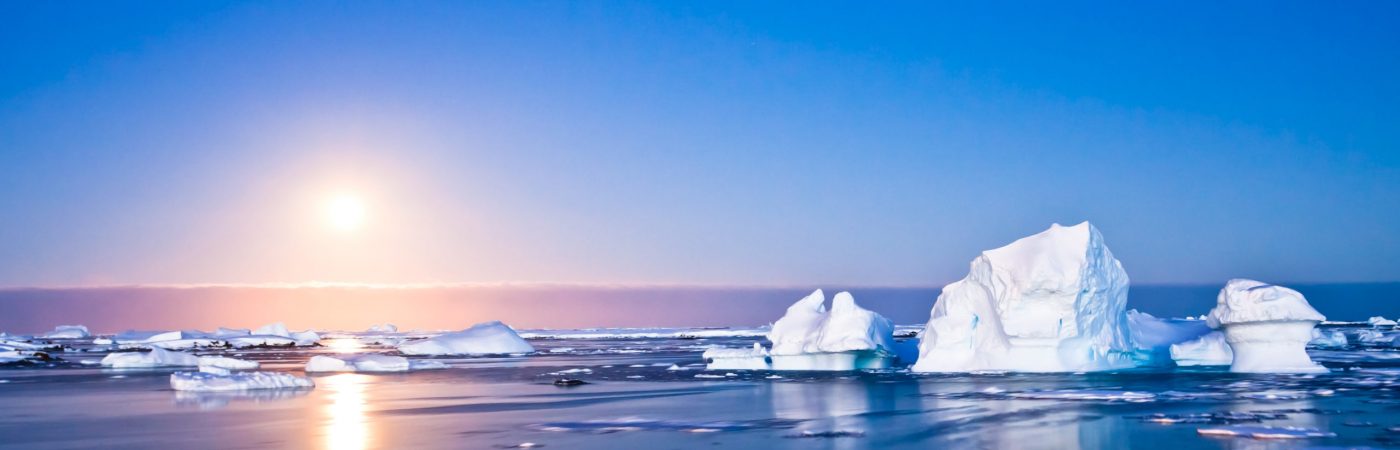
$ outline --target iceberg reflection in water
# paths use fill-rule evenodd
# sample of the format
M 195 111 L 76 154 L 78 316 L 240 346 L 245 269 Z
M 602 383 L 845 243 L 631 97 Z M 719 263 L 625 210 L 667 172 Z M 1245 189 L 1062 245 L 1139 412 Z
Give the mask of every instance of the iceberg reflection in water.
M 1353 338 L 1349 346 L 1310 349 L 1313 358 L 1333 370 L 1317 375 L 1232 374 L 1225 367 L 1150 368 L 1098 373 L 1021 374 L 993 372 L 970 374 L 914 374 L 899 369 L 850 372 L 707 371 L 700 353 L 713 346 L 748 348 L 760 337 L 749 334 L 707 337 L 531 338 L 539 351 L 529 355 L 466 357 L 409 357 L 416 361 L 442 362 L 451 368 L 400 373 L 346 373 L 313 376 L 315 389 L 207 393 L 175 392 L 168 384 L 171 369 L 109 371 L 83 362 L 101 360 L 104 351 L 59 353 L 61 362 L 0 367 L 0 448 L 161 447 L 374 449 L 379 448 L 506 448 L 529 445 L 562 448 L 769 448 L 781 449 L 948 448 L 1056 449 L 1061 448 L 1275 448 L 1391 446 L 1400 435 L 1387 429 L 1400 424 L 1400 348 L 1355 338 L 1369 331 L 1389 337 L 1400 332 L 1359 326 L 1328 326 Z M 205 353 L 258 361 L 262 370 L 300 375 L 311 357 L 348 352 L 394 355 L 393 335 L 327 347 L 211 350 Z M 1310 437 L 1267 442 L 1227 434 L 1269 428 L 1316 430 Z M 588 384 L 558 388 L 553 381 L 566 376 Z M 1208 428 L 1227 433 L 1207 436 L 1197 432 Z

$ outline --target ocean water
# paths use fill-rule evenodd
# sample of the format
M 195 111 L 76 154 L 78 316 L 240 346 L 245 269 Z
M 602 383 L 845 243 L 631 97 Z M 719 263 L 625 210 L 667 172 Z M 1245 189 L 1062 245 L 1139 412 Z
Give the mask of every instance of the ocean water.
M 1388 447 L 1400 445 L 1400 352 L 1385 340 L 1362 343 L 1356 339 L 1366 326 L 1333 326 L 1348 333 L 1353 343 L 1343 349 L 1309 349 L 1315 359 L 1333 370 L 1325 375 L 1244 375 L 1227 373 L 1223 367 L 1146 369 L 1084 374 L 1008 374 L 920 375 L 901 370 L 829 373 L 705 371 L 699 354 L 710 346 L 745 347 L 760 339 L 761 329 L 529 330 L 523 333 L 539 351 L 532 355 L 437 359 L 451 368 L 394 374 L 312 375 L 316 388 L 232 393 L 173 392 L 167 379 L 174 370 L 111 370 L 91 365 L 106 354 L 84 340 L 55 341 L 72 351 L 57 352 L 58 361 L 0 367 L 0 448 L 317 448 L 340 449 L 397 448 L 779 448 L 788 449 L 949 448 L 1058 449 L 1070 448 L 1209 449 Z M 311 355 L 348 352 L 395 353 L 379 336 L 331 332 L 318 348 L 196 351 L 260 361 L 264 370 L 300 373 Z M 1258 427 L 1299 427 L 1320 437 L 1290 439 L 1208 436 L 1202 430 L 1247 430 Z M 565 377 L 587 381 L 583 386 L 559 387 L 553 381 Z

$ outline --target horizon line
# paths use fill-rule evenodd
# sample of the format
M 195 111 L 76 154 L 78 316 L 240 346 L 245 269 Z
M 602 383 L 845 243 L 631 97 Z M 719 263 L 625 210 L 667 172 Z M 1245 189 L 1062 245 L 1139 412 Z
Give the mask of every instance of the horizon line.
M 538 282 L 516 281 L 484 282 L 371 283 L 350 282 L 309 281 L 305 282 L 232 283 L 148 283 L 89 285 L 30 285 L 0 286 L 0 292 L 31 291 L 65 291 L 88 290 L 144 289 L 322 289 L 409 290 L 485 288 L 553 288 L 624 289 L 828 289 L 833 286 L 845 289 L 941 289 L 948 284 L 851 284 L 833 283 L 820 286 L 816 284 L 762 284 L 744 283 L 732 284 L 710 283 L 647 283 L 625 282 Z M 1400 281 L 1316 281 L 1310 282 L 1271 283 L 1287 286 L 1350 284 L 1400 284 Z M 1190 287 L 1224 285 L 1218 282 L 1149 282 L 1135 284 L 1139 286 L 1165 287 L 1170 286 Z

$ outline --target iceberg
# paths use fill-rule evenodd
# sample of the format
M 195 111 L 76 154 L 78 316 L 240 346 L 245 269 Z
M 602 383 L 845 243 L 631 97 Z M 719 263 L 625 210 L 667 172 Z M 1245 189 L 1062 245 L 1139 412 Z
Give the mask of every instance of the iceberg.
M 1197 339 L 1170 345 L 1170 356 L 1175 363 L 1180 366 L 1223 366 L 1230 365 L 1233 361 L 1233 353 L 1226 341 L 1224 332 L 1212 331 Z
M 1319 329 L 1314 329 L 1312 333 L 1312 338 L 1307 345 L 1318 347 L 1329 348 L 1337 348 L 1346 347 L 1349 343 L 1345 333 L 1341 331 L 1334 330 L 1325 332 Z
M 498 321 L 477 324 L 460 332 L 443 334 L 432 338 L 410 342 L 399 346 L 398 350 L 405 355 L 471 355 L 532 353 L 536 350 L 510 327 Z
M 1207 317 L 1207 323 L 1213 328 L 1223 328 L 1225 338 L 1234 356 L 1230 372 L 1257 373 L 1325 373 L 1328 369 L 1311 361 L 1304 348 L 1312 338 L 1312 330 L 1326 318 L 1310 306 L 1303 295 L 1292 289 L 1247 279 L 1232 279 L 1219 293 L 1216 306 Z
M 860 307 L 849 292 L 841 292 L 833 297 L 831 310 L 826 310 L 824 292 L 818 289 L 788 307 L 784 316 L 774 323 L 767 336 L 773 347 L 766 351 L 757 342 L 752 349 L 708 349 L 703 356 L 709 370 L 736 369 L 763 370 L 820 370 L 839 371 L 887 368 L 892 365 L 897 355 L 892 323 L 881 315 Z
M 1395 327 L 1398 323 L 1396 321 L 1388 319 L 1382 316 L 1375 316 L 1369 318 L 1367 322 L 1373 327 Z
M 372 333 L 396 333 L 398 330 L 394 324 L 390 323 L 386 323 L 382 324 L 377 324 L 372 326 L 367 329 L 367 332 Z
M 48 339 L 81 339 L 91 337 L 88 327 L 81 325 L 60 325 L 50 332 L 41 337 Z
M 448 368 L 444 363 L 437 361 L 417 361 L 399 356 L 372 354 L 361 354 L 357 355 L 336 355 L 332 356 L 318 355 L 311 358 L 306 365 L 305 371 L 309 373 L 326 372 L 406 372 L 412 370 L 437 369 Z
M 1099 230 L 1087 222 L 1072 226 L 1052 225 L 1048 230 L 983 253 L 971 262 L 968 276 L 944 287 L 933 307 L 920 344 L 920 357 L 911 370 L 920 372 L 1018 371 L 1031 372 L 1067 372 L 1111 370 L 1135 366 L 1134 351 L 1125 310 L 1129 280 L 1124 268 L 1105 245 Z
M 178 391 L 219 392 L 267 389 L 311 388 L 315 385 L 309 378 L 290 374 L 274 372 L 216 373 L 198 372 L 176 372 L 171 375 L 170 380 L 171 387 Z
M 833 370 L 837 371 L 888 368 L 893 364 L 895 353 L 892 322 L 880 315 L 857 305 L 849 292 L 840 292 L 833 297 L 831 311 L 824 310 L 824 293 L 819 289 L 788 308 L 787 313 L 774 324 L 767 337 L 773 345 L 769 352 L 774 370 Z

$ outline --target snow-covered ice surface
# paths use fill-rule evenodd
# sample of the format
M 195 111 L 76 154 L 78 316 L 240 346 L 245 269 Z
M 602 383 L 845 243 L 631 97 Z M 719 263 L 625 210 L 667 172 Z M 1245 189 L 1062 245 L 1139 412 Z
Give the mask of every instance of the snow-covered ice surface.
M 512 328 L 498 321 L 477 324 L 459 332 L 449 333 L 421 340 L 404 343 L 398 347 L 400 352 L 409 355 L 473 355 L 530 353 L 535 351 L 534 347 L 517 334 Z
M 1222 366 L 1156 366 L 1087 373 L 914 373 L 901 369 L 825 373 L 706 369 L 702 355 L 711 348 L 751 350 L 754 343 L 768 344 L 761 333 L 707 337 L 683 336 L 703 329 L 670 329 L 655 337 L 619 337 L 647 333 L 643 330 L 611 330 L 612 337 L 526 339 L 536 352 L 514 355 L 458 356 L 402 355 L 391 345 L 374 343 L 380 336 L 422 340 L 435 332 L 324 331 L 319 347 L 198 348 L 184 352 L 198 359 L 220 357 L 260 363 L 258 368 L 206 374 L 191 366 L 117 370 L 96 364 L 115 347 L 90 343 L 97 337 L 67 341 L 46 360 L 0 366 L 0 448 L 510 448 L 526 443 L 549 448 L 851 448 L 984 448 L 1033 449 L 1088 448 L 1178 449 L 1261 448 L 1272 449 L 1393 447 L 1400 443 L 1400 382 L 1400 349 L 1390 344 L 1400 331 L 1362 324 L 1318 327 L 1323 336 L 1341 333 L 1348 343 L 1308 346 L 1311 358 L 1332 370 L 1323 374 L 1238 374 Z M 308 363 L 316 355 L 351 360 L 361 355 L 397 356 L 412 362 L 443 363 L 447 369 L 400 372 L 306 373 Z M 210 392 L 174 390 L 170 377 L 179 371 L 192 380 L 233 390 Z M 1270 429 L 1320 434 L 1296 439 L 1248 437 Z M 918 330 L 919 326 L 897 326 L 895 346 L 914 343 L 902 330 Z M 553 336 L 596 334 L 597 330 L 538 330 Z M 578 379 L 588 384 L 563 387 L 553 385 L 558 378 Z M 305 376 L 315 387 L 294 387 Z M 1379 333 L 1363 342 L 1363 333 Z

